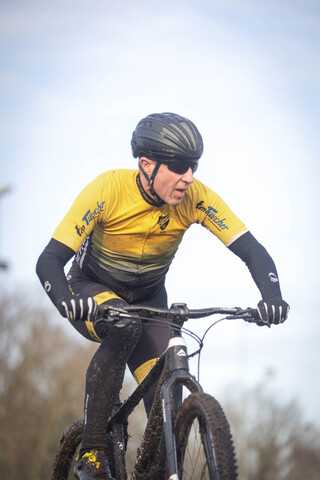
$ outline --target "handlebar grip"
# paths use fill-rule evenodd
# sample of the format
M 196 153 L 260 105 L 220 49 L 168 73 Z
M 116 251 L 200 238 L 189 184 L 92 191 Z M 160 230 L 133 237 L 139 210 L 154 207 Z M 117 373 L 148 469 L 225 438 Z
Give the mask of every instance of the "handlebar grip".
M 242 318 L 246 321 L 250 323 L 258 323 L 256 322 L 260 320 L 259 314 L 257 309 L 251 308 L 247 308 L 246 311 L 246 316 L 245 314 Z
M 249 308 L 248 309 L 250 317 L 244 318 L 244 320 L 249 322 L 251 323 L 255 323 L 259 326 L 266 326 L 270 328 L 272 326 L 268 323 L 262 322 L 258 311 L 257 309 Z
M 251 313 L 252 317 L 256 320 L 259 320 L 260 318 L 258 310 L 254 308 L 252 308 L 250 313 Z

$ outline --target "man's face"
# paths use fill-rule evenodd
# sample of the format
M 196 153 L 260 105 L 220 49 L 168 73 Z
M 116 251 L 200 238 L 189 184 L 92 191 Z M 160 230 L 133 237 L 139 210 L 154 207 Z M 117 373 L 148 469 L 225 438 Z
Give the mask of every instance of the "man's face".
M 187 172 L 183 174 L 178 174 L 169 170 L 166 164 L 162 163 L 157 173 L 155 178 L 153 187 L 159 197 L 166 203 L 173 206 L 179 205 L 182 201 L 185 194 L 188 188 L 194 181 L 193 177 L 193 173 L 190 167 Z

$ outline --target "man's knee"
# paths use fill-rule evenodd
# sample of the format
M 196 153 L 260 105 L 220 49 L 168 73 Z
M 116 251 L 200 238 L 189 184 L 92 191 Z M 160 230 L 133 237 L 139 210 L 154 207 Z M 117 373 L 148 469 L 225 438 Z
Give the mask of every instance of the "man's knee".
M 115 347 L 115 343 L 130 352 L 139 340 L 141 333 L 141 322 L 138 318 L 133 320 L 120 316 L 114 315 L 106 318 L 102 317 L 95 322 L 95 329 L 100 338 L 103 343 L 108 343 L 109 339 Z M 102 305 L 113 307 L 116 309 L 122 309 L 128 305 L 125 301 L 118 297 L 107 300 Z

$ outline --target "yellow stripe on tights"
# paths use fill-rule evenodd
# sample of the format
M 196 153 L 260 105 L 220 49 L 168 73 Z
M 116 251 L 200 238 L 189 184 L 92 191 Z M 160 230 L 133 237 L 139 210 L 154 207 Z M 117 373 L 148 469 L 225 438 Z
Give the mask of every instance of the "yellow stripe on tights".
M 157 362 L 158 358 L 153 358 L 155 359 L 151 359 L 144 363 L 135 370 L 133 375 L 137 383 L 142 383 L 141 382 L 155 364 Z
M 120 298 L 119 296 L 114 293 L 109 291 L 105 291 L 96 295 L 93 297 L 97 303 L 99 305 L 111 299 L 116 298 Z

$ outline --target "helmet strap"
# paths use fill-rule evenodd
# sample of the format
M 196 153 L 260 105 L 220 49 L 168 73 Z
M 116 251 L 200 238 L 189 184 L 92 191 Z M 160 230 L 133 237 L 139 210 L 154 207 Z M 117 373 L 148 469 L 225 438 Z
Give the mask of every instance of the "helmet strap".
M 163 201 L 158 195 L 155 191 L 153 186 L 155 178 L 156 175 L 160 167 L 161 163 L 159 162 L 157 162 L 153 171 L 151 175 L 151 177 L 149 177 L 142 167 L 140 162 L 139 161 L 139 166 L 142 172 L 148 183 L 151 195 L 155 196 L 158 200 L 159 201 L 159 205 L 161 205 L 164 203 Z
M 154 184 L 155 177 L 160 167 L 160 162 L 157 162 L 150 178 L 149 183 L 150 190 L 151 194 L 157 196 L 159 198 L 155 191 L 153 186 Z

